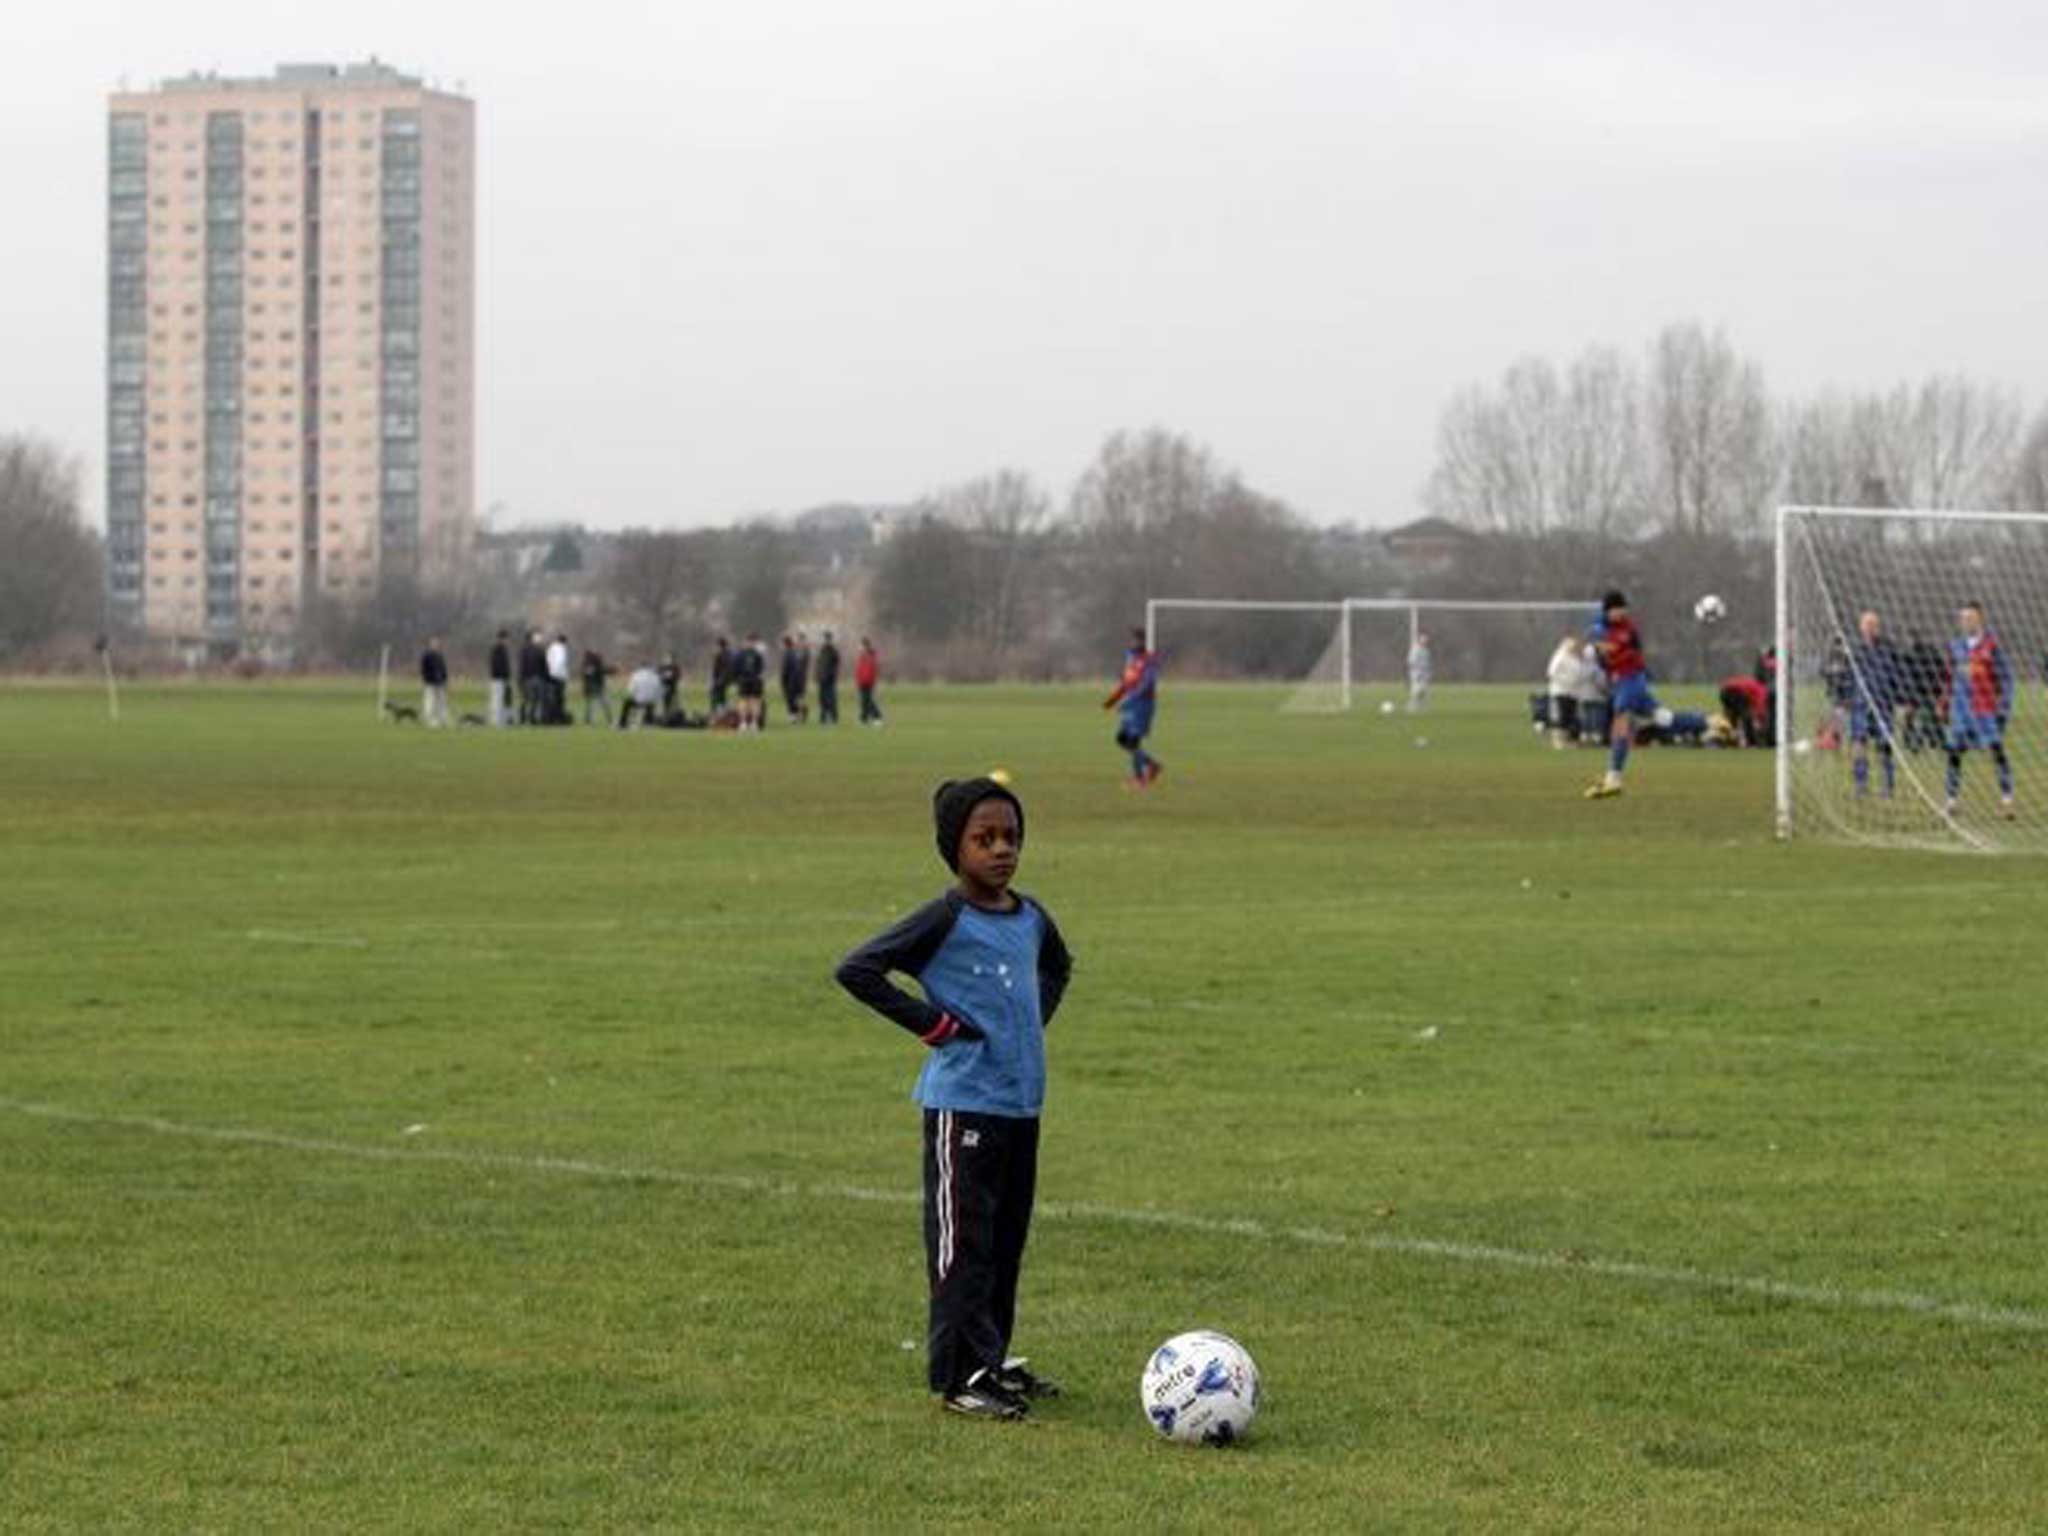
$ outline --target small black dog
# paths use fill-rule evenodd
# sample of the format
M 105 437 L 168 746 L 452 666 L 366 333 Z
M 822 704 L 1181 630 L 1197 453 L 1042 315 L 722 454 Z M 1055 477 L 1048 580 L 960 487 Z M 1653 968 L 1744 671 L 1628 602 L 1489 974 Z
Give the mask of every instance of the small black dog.
M 417 707 L 387 701 L 383 707 L 388 717 L 392 723 L 418 722 L 419 714 Z

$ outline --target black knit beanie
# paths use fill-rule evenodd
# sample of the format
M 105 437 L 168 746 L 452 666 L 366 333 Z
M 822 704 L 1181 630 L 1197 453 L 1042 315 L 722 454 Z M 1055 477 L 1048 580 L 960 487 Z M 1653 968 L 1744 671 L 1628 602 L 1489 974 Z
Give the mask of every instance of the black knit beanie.
M 1024 811 L 1021 803 L 1011 791 L 991 778 L 983 776 L 959 781 L 949 780 L 940 784 L 934 793 L 933 810 L 938 851 L 948 868 L 957 871 L 959 842 L 973 809 L 985 800 L 998 799 L 1009 802 L 1017 810 L 1019 843 L 1023 839 Z

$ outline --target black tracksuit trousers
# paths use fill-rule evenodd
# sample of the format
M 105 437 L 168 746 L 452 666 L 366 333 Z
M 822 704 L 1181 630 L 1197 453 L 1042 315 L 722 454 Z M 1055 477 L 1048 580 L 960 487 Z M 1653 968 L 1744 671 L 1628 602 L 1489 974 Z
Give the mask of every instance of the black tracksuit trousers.
M 928 1381 L 934 1393 L 958 1389 L 981 1368 L 999 1366 L 1006 1356 L 1014 1323 L 1017 1285 L 1034 1201 L 1039 1125 L 1037 1119 L 926 1109 L 924 1116 L 924 1231 L 930 1294 L 928 1337 Z

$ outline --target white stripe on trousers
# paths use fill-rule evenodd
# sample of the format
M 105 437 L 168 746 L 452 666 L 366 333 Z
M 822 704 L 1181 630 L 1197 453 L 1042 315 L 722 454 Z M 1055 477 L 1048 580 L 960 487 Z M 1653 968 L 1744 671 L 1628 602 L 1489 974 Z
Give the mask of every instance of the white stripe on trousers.
M 938 1180 L 936 1193 L 938 1233 L 937 1282 L 943 1284 L 952 1266 L 955 1238 L 953 1214 L 954 1176 L 952 1153 L 953 1116 L 951 1111 L 941 1111 L 939 1115 L 937 1160 Z

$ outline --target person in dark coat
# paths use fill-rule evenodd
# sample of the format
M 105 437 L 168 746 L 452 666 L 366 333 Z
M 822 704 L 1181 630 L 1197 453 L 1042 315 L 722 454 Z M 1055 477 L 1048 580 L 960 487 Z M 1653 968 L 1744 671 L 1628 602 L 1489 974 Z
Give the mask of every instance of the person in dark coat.
M 840 666 L 840 654 L 831 631 L 826 630 L 816 654 L 816 677 L 818 693 L 818 719 L 820 724 L 838 724 L 837 683 Z
M 727 706 L 728 692 L 732 685 L 734 656 L 727 638 L 722 635 L 717 638 L 711 663 L 708 695 L 710 716 L 715 719 L 724 712 Z
M 520 692 L 518 723 L 522 725 L 538 725 L 544 722 L 547 672 L 545 654 L 538 631 L 529 631 L 521 646 L 518 661 Z

